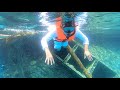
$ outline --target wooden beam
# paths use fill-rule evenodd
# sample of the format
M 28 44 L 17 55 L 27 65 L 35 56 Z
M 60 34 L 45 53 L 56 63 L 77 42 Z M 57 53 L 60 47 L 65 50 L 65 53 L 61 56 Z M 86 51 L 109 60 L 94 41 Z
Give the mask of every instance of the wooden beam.
M 70 60 L 71 56 L 68 52 L 68 55 L 65 57 L 64 62 L 65 63 L 66 63 Z M 74 52 L 77 50 L 78 46 L 76 45 L 74 45 L 73 49 L 72 47 L 73 51 Z
M 71 47 L 70 47 L 68 44 L 67 49 L 73 58 L 78 64 L 83 71 L 83 72 L 87 78 L 92 78 L 92 76 L 89 72 L 88 74 L 88 71 L 84 66 L 81 61 L 73 51 Z

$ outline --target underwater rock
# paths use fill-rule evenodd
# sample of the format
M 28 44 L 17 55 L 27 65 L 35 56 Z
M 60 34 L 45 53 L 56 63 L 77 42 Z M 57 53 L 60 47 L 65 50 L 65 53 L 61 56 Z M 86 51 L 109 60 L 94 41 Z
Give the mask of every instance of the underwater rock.
M 5 66 L 4 71 L 4 77 L 17 78 L 82 78 L 78 75 L 64 64 L 63 61 L 66 57 L 68 54 L 67 50 L 65 50 L 65 49 L 58 53 L 59 52 L 54 51 L 53 46 L 53 41 L 50 41 L 49 45 L 51 46 L 50 48 L 51 52 L 59 56 L 59 58 L 58 58 L 53 55 L 55 60 L 55 64 L 51 66 L 52 65 L 47 65 L 45 62 L 45 53 L 42 49 L 40 42 L 41 39 L 44 34 L 43 33 L 35 34 L 26 33 L 22 34 L 19 34 L 19 36 L 17 36 L 18 34 L 12 36 L 7 38 L 7 42 L 6 39 L 4 39 L 0 40 L 0 59 L 5 61 L 1 64 Z M 92 63 L 85 59 L 84 61 L 83 56 L 83 50 L 82 48 L 78 48 L 76 52 L 76 53 L 82 62 L 85 66 L 87 69 Z M 75 68 L 81 72 L 82 72 L 80 68 L 77 64 L 78 63 L 74 62 L 73 58 L 70 58 L 68 62 L 69 63 L 73 65 L 74 65 Z M 110 71 L 111 76 L 114 76 L 115 74 L 112 75 L 112 73 L 114 72 Z M 74 44 L 72 43 L 68 43 L 71 45 L 72 48 Z M 100 65 L 98 69 L 101 68 L 102 65 Z M 94 75 L 94 77 L 96 73 L 94 70 Z M 60 57 L 62 60 L 62 61 L 59 59 Z M 109 69 L 108 67 L 106 70 Z M 95 70 L 97 69 L 93 69 Z M 102 77 L 104 77 L 103 75 Z
M 34 78 L 32 77 L 41 78 L 69 78 L 78 77 L 61 63 L 61 65 L 58 59 L 56 57 L 55 60 L 56 64 L 51 66 L 47 65 L 44 61 L 45 59 L 45 55 L 44 51 L 43 51 L 41 46 L 40 41 L 43 35 L 41 34 L 32 34 L 26 35 L 28 34 L 18 37 L 14 36 L 16 35 L 10 37 L 7 42 L 6 44 L 6 39 L 2 39 L 0 42 L 2 43 L 0 46 L 2 53 L 0 57 L 0 58 L 4 58 L 4 64 L 6 67 L 6 69 L 4 69 L 4 77 L 17 78 L 31 78 L 29 77 Z M 9 75 L 9 76 L 6 75 L 10 74 Z M 11 41 L 10 39 L 11 37 Z M 5 51 L 2 51 L 3 50 Z
M 32 61 L 31 60 L 30 65 L 35 65 L 37 62 L 36 61 Z

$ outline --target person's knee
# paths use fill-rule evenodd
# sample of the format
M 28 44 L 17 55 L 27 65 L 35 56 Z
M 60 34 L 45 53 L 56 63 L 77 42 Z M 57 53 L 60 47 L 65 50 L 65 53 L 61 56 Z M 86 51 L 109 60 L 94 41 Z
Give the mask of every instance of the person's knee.
M 62 49 L 60 48 L 54 48 L 58 51 L 60 51 Z
M 67 48 L 68 44 L 68 42 L 64 42 L 62 46 L 63 48 Z
M 67 48 L 67 46 L 63 46 L 63 48 Z
M 54 46 L 54 49 L 58 51 L 62 50 L 61 49 L 61 47 L 59 46 Z

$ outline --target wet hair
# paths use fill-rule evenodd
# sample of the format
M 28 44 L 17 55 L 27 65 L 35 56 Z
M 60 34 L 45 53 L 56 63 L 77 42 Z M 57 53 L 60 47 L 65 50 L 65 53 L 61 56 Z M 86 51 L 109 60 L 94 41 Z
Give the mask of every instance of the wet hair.
M 73 18 L 74 17 L 74 13 L 72 12 L 65 12 L 65 16 L 70 17 L 68 18 Z
M 61 15 L 64 16 L 73 17 L 75 13 L 73 12 L 62 12 Z

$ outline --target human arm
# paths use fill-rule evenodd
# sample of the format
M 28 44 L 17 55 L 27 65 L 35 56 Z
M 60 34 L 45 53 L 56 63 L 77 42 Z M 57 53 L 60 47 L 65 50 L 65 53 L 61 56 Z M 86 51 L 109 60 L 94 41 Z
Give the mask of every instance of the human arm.
M 45 52 L 46 56 L 45 63 L 49 64 L 47 65 L 52 64 L 50 65 L 54 64 L 54 60 L 52 55 L 49 49 L 48 44 L 47 42 L 54 38 L 56 34 L 55 35 L 55 31 L 49 31 L 51 32 L 47 33 L 47 35 L 42 38 L 41 43 L 42 47 Z
M 82 40 L 84 47 L 84 59 L 87 57 L 89 61 L 92 61 L 93 60 L 92 55 L 89 50 L 88 45 L 89 47 L 89 41 L 87 37 L 86 38 L 85 34 L 83 34 L 80 30 L 76 30 L 76 32 L 75 37 L 79 39 L 80 40 Z
M 45 63 L 49 64 L 47 65 L 51 64 L 51 65 L 55 63 L 54 60 L 54 59 L 48 47 L 46 47 L 45 50 L 46 56 Z
M 92 61 L 93 60 L 92 55 L 88 49 L 88 44 L 84 44 L 84 59 L 87 57 L 89 61 Z

